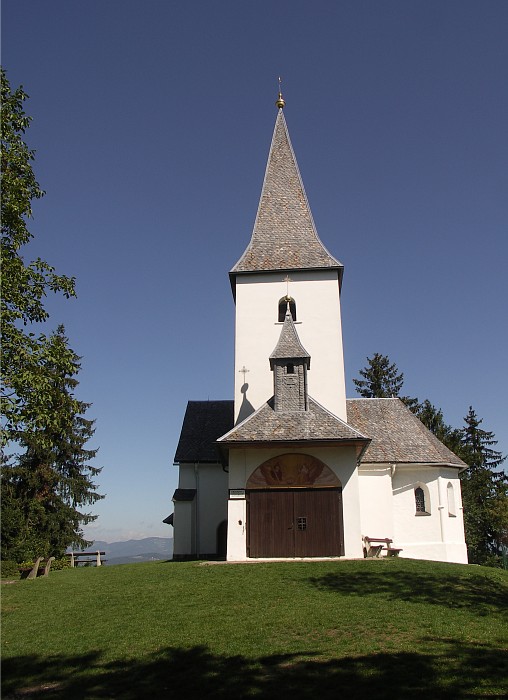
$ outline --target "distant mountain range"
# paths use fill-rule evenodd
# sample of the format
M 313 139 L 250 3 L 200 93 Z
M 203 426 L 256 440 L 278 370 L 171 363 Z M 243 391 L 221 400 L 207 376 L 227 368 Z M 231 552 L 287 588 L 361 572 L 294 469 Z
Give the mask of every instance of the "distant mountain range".
M 173 538 L 152 537 L 142 539 L 123 541 L 110 543 L 98 540 L 88 547 L 86 551 L 93 551 L 97 550 L 104 551 L 107 565 L 131 563 L 171 559 L 173 555 Z

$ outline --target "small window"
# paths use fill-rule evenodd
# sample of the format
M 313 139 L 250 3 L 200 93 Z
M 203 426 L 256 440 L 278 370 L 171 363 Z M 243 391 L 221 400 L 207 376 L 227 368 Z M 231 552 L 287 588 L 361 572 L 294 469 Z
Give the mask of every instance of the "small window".
M 278 321 L 282 323 L 285 319 L 286 312 L 289 304 L 289 308 L 293 321 L 296 322 L 296 304 L 294 299 L 290 297 L 284 297 L 279 300 L 278 309 Z
M 415 499 L 416 513 L 426 513 L 425 500 L 425 495 L 423 490 L 420 486 L 415 489 Z
M 299 531 L 303 531 L 307 529 L 307 518 L 305 517 L 298 517 L 297 520 L 297 528 Z
M 286 365 L 286 373 L 289 374 L 293 374 L 295 373 L 294 368 L 294 364 L 290 363 Z

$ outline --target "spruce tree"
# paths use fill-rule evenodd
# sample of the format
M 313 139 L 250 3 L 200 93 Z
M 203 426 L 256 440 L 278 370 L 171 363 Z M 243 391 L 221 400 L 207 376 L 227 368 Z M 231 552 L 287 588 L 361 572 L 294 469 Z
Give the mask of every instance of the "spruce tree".
M 83 511 L 83 506 L 90 505 L 102 497 L 97 492 L 93 479 L 101 470 L 88 463 L 95 457 L 97 450 L 86 449 L 86 443 L 94 434 L 93 422 L 83 417 L 89 405 L 75 398 L 74 392 L 78 384 L 76 376 L 80 368 L 80 359 L 70 348 L 61 325 L 50 337 L 45 360 L 41 365 L 41 372 L 45 378 L 45 392 L 38 395 L 37 400 L 45 404 L 48 421 L 36 430 L 27 429 L 17 433 L 17 445 L 24 450 L 3 467 L 3 491 L 7 501 L 2 504 L 7 523 L 2 522 L 3 558 L 22 559 L 52 555 L 62 555 L 68 546 L 81 547 L 88 545 L 82 534 L 81 526 L 93 521 L 97 517 Z
M 500 565 L 502 553 L 507 547 L 508 524 L 508 475 L 500 468 L 506 457 L 493 448 L 498 443 L 493 433 L 480 428 L 482 421 L 471 406 L 465 420 L 465 426 L 462 430 L 462 457 L 470 467 L 461 474 L 465 529 L 470 563 Z
M 371 358 L 367 357 L 368 366 L 358 372 L 364 379 L 352 379 L 360 396 L 367 398 L 385 398 L 398 397 L 404 381 L 403 372 L 399 373 L 395 363 L 391 363 L 388 357 L 377 353 Z

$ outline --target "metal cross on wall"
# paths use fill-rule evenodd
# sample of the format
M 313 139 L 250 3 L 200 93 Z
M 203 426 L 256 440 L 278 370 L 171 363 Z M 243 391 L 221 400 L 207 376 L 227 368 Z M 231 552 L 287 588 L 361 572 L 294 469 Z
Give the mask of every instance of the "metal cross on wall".
M 244 374 L 244 378 L 243 380 L 245 384 L 246 378 L 246 373 L 247 373 L 250 371 L 244 367 L 246 366 L 244 366 L 238 371 Z

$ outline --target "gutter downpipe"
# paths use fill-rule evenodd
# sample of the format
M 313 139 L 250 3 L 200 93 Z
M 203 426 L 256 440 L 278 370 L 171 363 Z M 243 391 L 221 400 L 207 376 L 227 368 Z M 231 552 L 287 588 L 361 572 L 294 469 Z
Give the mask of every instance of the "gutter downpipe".
M 394 522 L 393 505 L 393 490 L 394 486 L 393 481 L 397 468 L 397 464 L 393 462 L 390 466 L 391 476 L 392 492 L 391 507 L 392 513 L 391 518 L 392 534 L 393 532 L 392 537 L 394 536 L 395 532 Z
M 441 483 L 442 479 L 439 474 L 437 478 L 438 494 L 438 507 L 440 518 L 440 524 L 441 542 L 443 543 L 445 542 L 444 537 L 444 521 L 443 523 L 444 515 L 444 507 L 442 503 Z
M 198 463 L 194 463 L 196 494 L 195 526 L 195 541 L 196 557 L 199 558 L 200 552 L 199 523 L 199 468 Z

